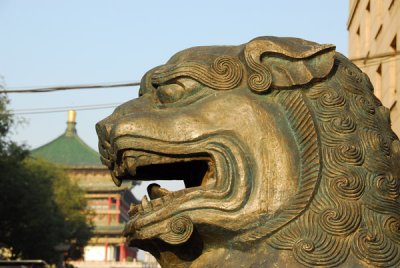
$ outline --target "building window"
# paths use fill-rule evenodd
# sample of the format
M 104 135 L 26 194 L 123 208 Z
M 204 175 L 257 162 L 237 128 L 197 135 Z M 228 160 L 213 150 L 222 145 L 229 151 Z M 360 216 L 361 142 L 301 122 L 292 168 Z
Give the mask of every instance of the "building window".
M 377 69 L 377 71 L 376 69 L 377 74 L 381 76 L 382 72 L 382 65 L 380 64 Z
M 395 35 L 390 45 L 390 46 L 393 50 L 395 53 L 397 50 L 397 35 Z
M 393 51 L 395 55 L 393 57 L 391 57 L 389 65 L 389 77 L 390 81 L 389 82 L 390 88 L 390 92 L 391 102 L 393 101 L 395 104 L 396 94 L 396 87 L 397 79 L 396 75 L 397 71 L 397 61 L 398 57 L 396 55 L 398 53 L 397 50 L 397 35 L 395 35 L 390 45 L 390 47 Z
M 370 1 L 368 1 L 368 3 L 366 7 L 364 26 L 364 35 L 363 39 L 364 49 L 363 54 L 370 50 L 370 38 L 371 26 L 370 19 L 371 21 L 370 14 Z
M 382 66 L 380 63 L 377 69 L 376 68 L 375 79 L 375 94 L 377 98 L 381 100 L 382 98 Z
M 360 34 L 360 27 L 359 25 L 356 31 L 355 40 L 355 41 L 354 57 L 359 57 L 360 55 L 360 45 L 361 41 Z
M 376 29 L 375 39 L 377 39 L 382 31 L 383 25 L 383 21 L 382 6 L 382 2 L 384 1 L 373 1 L 372 4 L 373 4 L 371 8 L 372 10 L 373 15 L 375 18 L 375 22 L 374 24 L 378 26 L 379 24 L 379 27 L 378 28 L 374 27 L 374 29 Z
M 388 10 L 391 10 L 392 6 L 393 7 L 395 0 L 391 0 L 391 1 L 388 7 Z
M 383 28 L 382 24 L 381 24 L 377 31 L 376 36 L 375 34 L 375 39 L 377 39 L 382 31 L 382 26 Z

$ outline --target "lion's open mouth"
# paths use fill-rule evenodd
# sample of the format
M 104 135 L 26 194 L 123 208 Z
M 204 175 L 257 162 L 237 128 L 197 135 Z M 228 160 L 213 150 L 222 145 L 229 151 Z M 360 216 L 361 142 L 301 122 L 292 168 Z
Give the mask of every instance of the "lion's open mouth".
M 206 226 L 210 217 L 220 221 L 229 214 L 234 214 L 242 208 L 246 202 L 251 185 L 245 180 L 249 165 L 244 156 L 239 140 L 224 133 L 212 133 L 196 140 L 180 142 L 166 142 L 148 138 L 126 135 L 113 138 L 112 146 L 103 145 L 100 150 L 103 163 L 107 165 L 111 172 L 114 182 L 118 185 L 124 180 L 143 181 L 150 182 L 146 194 L 139 204 L 131 204 L 128 214 L 130 218 L 125 227 L 124 234 L 129 244 L 135 246 L 155 238 L 159 238 L 165 242 L 173 244 L 178 242 L 182 243 L 188 239 L 185 234 L 173 234 L 174 238 L 169 237 L 173 232 L 172 225 L 182 220 L 190 222 L 188 230 L 192 230 L 193 225 L 198 226 Z M 186 186 L 173 192 L 163 188 L 163 181 L 171 181 L 181 180 Z
M 119 160 L 115 163 L 112 173 L 114 180 L 118 181 L 127 180 L 150 181 L 175 180 L 183 180 L 186 189 L 175 191 L 170 191 L 155 183 L 150 184 L 147 188 L 148 196 L 144 196 L 140 204 L 131 206 L 129 214 L 133 218 L 137 213 L 142 214 L 146 214 L 159 208 L 165 205 L 172 200 L 202 187 L 208 186 L 213 187 L 216 181 L 215 176 L 215 165 L 210 155 L 203 153 L 187 155 L 169 155 L 137 150 L 126 150 L 120 154 Z

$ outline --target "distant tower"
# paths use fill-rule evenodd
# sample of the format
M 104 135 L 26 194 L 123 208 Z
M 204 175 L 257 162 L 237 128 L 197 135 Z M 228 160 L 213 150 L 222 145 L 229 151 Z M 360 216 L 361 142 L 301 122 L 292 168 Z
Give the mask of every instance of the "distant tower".
M 44 159 L 63 168 L 69 177 L 74 181 L 85 191 L 85 195 L 89 208 L 96 213 L 94 220 L 95 226 L 94 235 L 84 250 L 84 262 L 99 261 L 124 261 L 127 259 L 136 259 L 137 250 L 133 248 L 129 248 L 125 245 L 122 233 L 125 223 L 129 220 L 128 211 L 131 203 L 138 203 L 131 191 L 132 187 L 131 183 L 123 183 L 120 187 L 116 187 L 112 181 L 109 172 L 101 163 L 99 159 L 99 154 L 83 142 L 77 134 L 76 127 L 76 112 L 72 110 L 68 112 L 67 128 L 64 133 L 57 138 L 42 146 L 32 151 L 32 156 Z M 109 267 L 103 265 L 100 267 Z

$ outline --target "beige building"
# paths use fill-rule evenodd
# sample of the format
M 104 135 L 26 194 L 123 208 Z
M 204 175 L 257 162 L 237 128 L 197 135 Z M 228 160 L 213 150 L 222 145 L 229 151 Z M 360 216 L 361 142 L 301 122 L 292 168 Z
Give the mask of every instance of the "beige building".
M 392 127 L 398 136 L 400 136 L 400 56 L 399 48 L 400 36 L 400 0 L 350 0 L 349 16 L 347 26 L 349 37 L 349 58 L 368 75 L 374 86 L 376 96 L 382 101 L 383 105 L 389 108 L 391 112 Z

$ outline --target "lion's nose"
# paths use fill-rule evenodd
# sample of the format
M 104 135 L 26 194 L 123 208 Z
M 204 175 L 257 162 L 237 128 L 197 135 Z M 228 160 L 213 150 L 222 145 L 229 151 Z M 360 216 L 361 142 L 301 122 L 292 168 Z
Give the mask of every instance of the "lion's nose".
M 100 141 L 104 141 L 109 142 L 110 140 L 110 135 L 112 127 L 110 124 L 101 122 L 98 122 L 95 127 L 96 129 L 96 131 Z
M 110 124 L 100 122 L 95 125 L 96 130 L 99 140 L 99 145 L 98 147 L 102 162 L 109 167 L 110 167 L 110 162 L 109 162 L 112 157 L 113 152 L 110 143 L 110 135 L 112 127 Z

